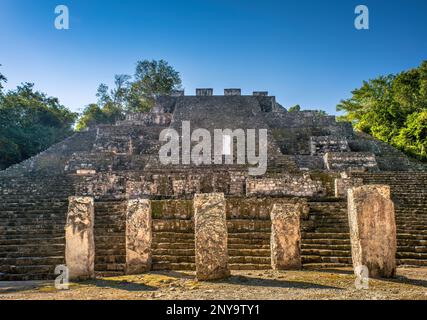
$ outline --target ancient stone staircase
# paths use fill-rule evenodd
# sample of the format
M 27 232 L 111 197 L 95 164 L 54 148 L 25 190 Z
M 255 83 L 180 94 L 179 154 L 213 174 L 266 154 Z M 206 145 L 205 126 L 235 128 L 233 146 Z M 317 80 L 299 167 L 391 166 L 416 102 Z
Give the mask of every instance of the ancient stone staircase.
M 152 201 L 153 221 L 153 242 L 152 246 L 153 252 L 153 262 L 152 266 L 153 270 L 195 270 L 195 250 L 193 213 L 192 206 L 192 201 L 180 200 L 182 201 L 172 201 Z
M 126 202 L 113 199 L 105 198 L 95 201 L 94 205 L 95 213 L 94 234 L 95 238 L 95 271 L 100 275 L 112 275 L 121 274 L 125 271 L 126 255 L 125 239 L 126 213 Z
M 310 208 L 309 216 L 302 221 L 302 260 L 304 268 L 341 267 L 351 265 L 351 251 L 347 210 L 347 204 L 344 202 L 309 202 Z
M 365 184 L 385 184 L 391 186 L 391 195 L 395 205 L 398 244 L 397 253 L 398 264 L 405 265 L 414 265 L 427 266 L 427 233 L 426 229 L 427 223 L 427 173 L 417 172 L 382 172 L 373 174 L 365 173 L 353 173 L 352 176 L 362 178 Z
M 96 135 L 96 130 L 92 129 L 92 130 L 82 132 L 78 132 L 64 140 L 52 146 L 46 150 L 18 164 L 12 166 L 0 172 L 0 179 L 9 177 L 13 177 L 37 175 L 41 176 L 45 175 L 60 175 L 64 174 L 65 165 L 75 152 L 86 152 L 91 149 Z
M 68 196 L 73 193 L 72 182 L 64 176 L 56 177 L 25 177 L 15 178 L 1 182 L 0 199 L 0 280 L 26 280 L 51 279 L 55 277 L 54 270 L 56 265 L 64 264 L 65 240 L 64 229 L 68 205 Z

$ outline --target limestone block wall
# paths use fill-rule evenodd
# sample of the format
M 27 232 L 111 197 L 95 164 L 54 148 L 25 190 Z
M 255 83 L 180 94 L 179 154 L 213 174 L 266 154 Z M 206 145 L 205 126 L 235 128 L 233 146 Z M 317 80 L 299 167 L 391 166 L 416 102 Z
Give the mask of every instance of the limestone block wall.
M 304 175 L 300 176 L 296 175 L 280 175 L 280 177 L 274 178 L 248 178 L 246 182 L 246 196 L 259 195 L 263 195 L 265 196 L 270 195 L 293 196 L 310 197 L 326 195 L 326 190 L 321 181 L 312 180 L 309 175 Z
M 128 124 L 137 125 L 144 125 L 151 126 L 156 125 L 167 126 L 171 123 L 172 115 L 171 113 L 128 113 L 126 116 L 124 121 L 117 122 L 117 125 L 124 125 L 122 124 L 130 125 Z
M 338 170 L 342 171 L 349 170 L 362 170 L 377 171 L 378 167 L 375 155 L 373 153 L 365 152 L 329 152 L 324 155 L 325 166 L 329 170 Z
M 350 150 L 348 144 L 347 139 L 342 137 L 328 136 L 312 136 L 310 139 L 310 150 L 312 156 L 319 155 L 323 155 L 328 152 L 349 152 Z
M 335 196 L 338 197 L 347 197 L 348 190 L 351 188 L 361 186 L 363 185 L 363 179 L 359 178 L 356 178 L 345 177 L 341 178 L 335 179 Z
M 171 171 L 165 173 L 165 171 L 154 171 L 150 173 L 146 173 L 141 175 L 135 175 L 129 178 L 126 184 L 127 194 L 132 197 L 146 196 L 159 197 L 182 197 L 187 198 L 197 193 L 221 192 L 229 195 L 231 189 L 235 193 L 239 192 L 243 193 L 244 185 L 243 174 L 239 173 L 235 174 L 228 171 L 200 170 L 195 169 L 190 173 L 175 172 Z
M 76 194 L 87 196 L 91 196 L 96 198 L 109 197 L 120 199 L 124 198 L 126 194 L 126 182 L 128 177 L 125 175 L 109 173 L 97 173 L 88 175 L 75 176 L 75 189 Z

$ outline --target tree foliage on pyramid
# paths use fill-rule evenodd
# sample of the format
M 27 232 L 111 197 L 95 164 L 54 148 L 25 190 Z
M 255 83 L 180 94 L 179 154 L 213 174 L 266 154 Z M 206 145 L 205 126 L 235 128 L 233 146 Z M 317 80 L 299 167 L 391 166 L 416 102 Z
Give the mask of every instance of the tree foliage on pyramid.
M 381 76 L 375 79 L 364 81 L 361 87 L 353 91 L 351 99 L 343 100 L 337 107 L 337 111 L 345 111 L 345 115 L 340 117 L 340 120 L 352 122 L 356 130 L 364 132 L 397 148 L 409 155 L 427 162 L 427 61 L 425 61 L 417 68 L 402 72 L 396 75 Z
M 155 105 L 155 100 L 158 96 L 170 94 L 172 90 L 180 89 L 181 85 L 181 79 L 178 72 L 164 60 L 155 61 L 144 60 L 137 62 L 134 77 L 123 74 L 119 75 L 115 75 L 114 88 L 110 89 L 107 85 L 103 84 L 100 85 L 97 92 L 98 102 L 90 105 L 86 107 L 77 125 L 77 131 L 93 125 L 105 123 L 112 123 L 122 118 L 125 112 L 141 112 L 148 111 Z

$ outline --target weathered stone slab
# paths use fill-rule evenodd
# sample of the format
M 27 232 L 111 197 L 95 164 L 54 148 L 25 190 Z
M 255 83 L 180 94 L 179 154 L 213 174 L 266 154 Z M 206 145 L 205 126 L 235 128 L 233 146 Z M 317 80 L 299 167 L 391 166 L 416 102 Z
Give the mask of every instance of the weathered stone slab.
M 225 201 L 224 194 L 220 193 L 213 193 L 209 194 L 196 194 L 193 201 L 195 224 L 195 243 L 196 265 L 196 276 L 198 280 L 213 280 L 222 279 L 228 277 L 230 273 L 228 266 L 228 256 L 227 241 L 228 237 L 226 220 Z
M 65 229 L 66 245 L 65 255 L 66 265 L 69 270 L 69 276 L 70 280 L 82 280 L 92 278 L 94 277 L 94 262 L 95 254 L 94 231 L 94 201 L 92 197 L 69 197 L 69 205 L 66 225 Z
M 390 197 L 390 187 L 385 185 L 366 185 L 359 187 L 351 188 L 348 192 L 348 210 L 352 251 L 353 265 L 355 269 L 362 266 L 368 267 L 370 277 L 394 277 L 396 268 L 396 248 L 397 244 L 394 205 Z
M 312 156 L 319 155 L 323 155 L 328 152 L 349 152 L 350 150 L 347 139 L 341 136 L 311 136 L 310 139 L 310 151 Z
M 345 170 L 358 171 L 366 171 L 364 170 L 373 171 L 378 171 L 378 166 L 375 155 L 370 152 L 327 152 L 324 156 L 324 161 L 325 165 L 328 170 L 336 171 L 337 170 L 341 171 Z
M 317 181 L 312 179 L 309 174 L 300 175 L 294 174 L 281 174 L 281 176 L 269 178 L 260 178 L 248 177 L 246 180 L 246 195 L 249 196 L 259 195 L 268 196 L 287 196 L 308 197 L 325 195 L 326 190 L 321 181 Z
M 273 205 L 271 212 L 271 259 L 272 267 L 274 270 L 278 270 L 301 269 L 301 229 L 300 218 L 302 214 L 306 213 L 309 209 L 308 205 L 304 203 L 278 203 Z
M 126 274 L 136 274 L 145 272 L 151 270 L 152 258 L 152 253 L 151 249 L 152 241 L 152 217 L 151 202 L 146 199 L 134 199 L 128 201 L 126 217 Z

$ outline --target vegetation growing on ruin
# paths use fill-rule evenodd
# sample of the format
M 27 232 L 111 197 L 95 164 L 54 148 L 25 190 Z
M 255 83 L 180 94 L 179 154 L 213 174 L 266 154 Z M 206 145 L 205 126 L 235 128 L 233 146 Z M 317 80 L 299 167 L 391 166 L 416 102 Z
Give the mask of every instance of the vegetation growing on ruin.
M 59 103 L 58 99 L 54 97 L 50 97 L 43 93 L 34 89 L 34 84 L 28 83 L 24 83 L 13 90 L 3 92 L 3 83 L 7 81 L 6 77 L 0 73 L 0 169 L 4 169 L 13 164 L 18 163 L 46 149 L 53 144 L 62 140 L 73 132 L 73 125 L 77 117 L 77 115 Z
M 425 61 L 417 68 L 402 72 L 396 75 L 381 76 L 375 79 L 364 81 L 361 87 L 353 91 L 351 99 L 343 100 L 337 107 L 337 111 L 345 111 L 345 115 L 339 119 L 353 123 L 355 129 L 369 134 L 401 150 L 411 156 L 427 162 L 427 61 Z
M 114 88 L 110 89 L 107 85 L 103 84 L 100 85 L 97 92 L 98 102 L 87 106 L 77 124 L 77 130 L 81 130 L 88 127 L 98 124 L 104 124 L 113 123 L 123 117 L 125 112 L 143 112 L 151 110 L 155 104 L 155 100 L 158 96 L 170 94 L 174 90 L 181 89 L 181 79 L 178 72 L 164 60 L 155 61 L 144 60 L 137 62 L 135 72 L 133 77 L 123 74 L 115 76 Z

